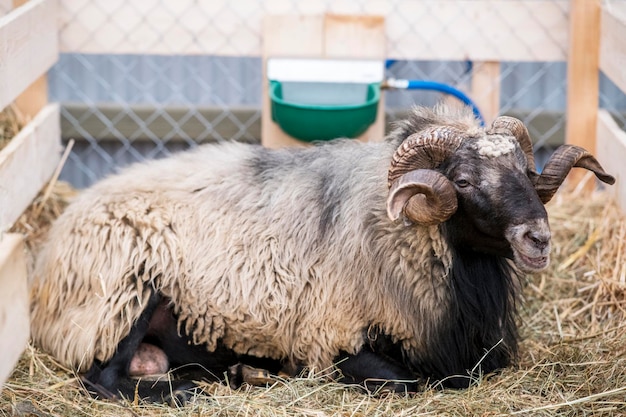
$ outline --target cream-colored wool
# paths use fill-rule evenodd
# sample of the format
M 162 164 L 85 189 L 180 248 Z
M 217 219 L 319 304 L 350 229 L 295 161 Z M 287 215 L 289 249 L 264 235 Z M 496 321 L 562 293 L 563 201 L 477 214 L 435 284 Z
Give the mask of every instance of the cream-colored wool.
M 491 135 L 489 138 L 485 137 L 478 138 L 475 143 L 475 148 L 479 154 L 479 155 L 490 158 L 496 158 L 509 153 L 513 152 L 516 146 L 516 141 L 511 137 L 507 137 Z
M 104 180 L 82 193 L 55 223 L 37 261 L 31 291 L 33 341 L 64 364 L 80 372 L 89 368 L 94 360 L 107 361 L 140 314 L 152 287 L 171 298 L 182 330 L 212 351 L 219 340 L 238 353 L 287 359 L 297 365 L 307 365 L 319 370 L 329 367 L 340 351 L 357 352 L 366 340 L 368 329 L 374 325 L 411 352 L 418 352 L 436 329 L 449 301 L 446 279 L 452 258 L 437 226 L 406 228 L 401 221 L 393 223 L 386 216 L 387 170 L 398 141 L 365 144 L 347 140 L 308 149 L 267 150 L 257 146 L 232 143 L 208 145 L 164 159 L 136 165 Z M 461 122 L 467 129 L 477 130 L 476 125 Z

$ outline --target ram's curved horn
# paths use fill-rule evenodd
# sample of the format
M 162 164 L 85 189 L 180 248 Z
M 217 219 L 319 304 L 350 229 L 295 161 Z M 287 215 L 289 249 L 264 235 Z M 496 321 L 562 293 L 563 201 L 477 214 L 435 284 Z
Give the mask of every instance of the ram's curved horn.
M 397 220 L 402 213 L 413 222 L 424 225 L 434 225 L 445 221 L 457 211 L 457 200 L 455 188 L 446 177 L 437 171 L 426 169 L 417 169 L 404 174 L 394 180 L 387 199 L 387 214 L 392 221 Z
M 415 134 L 408 137 L 398 148 L 393 156 L 388 174 L 388 186 L 391 187 L 394 181 L 405 173 L 418 169 L 431 169 L 436 167 L 458 148 L 464 138 L 464 132 L 455 128 L 443 126 L 438 126 Z
M 522 121 L 516 118 L 507 116 L 499 116 L 494 120 L 488 133 L 490 134 L 497 133 L 505 133 L 515 137 L 519 143 L 526 156 L 528 164 L 528 170 L 531 174 L 532 178 L 536 176 L 536 171 L 534 157 L 532 140 L 526 127 Z
M 588 152 L 583 148 L 573 145 L 562 145 L 554 152 L 546 164 L 540 175 L 535 179 L 535 188 L 541 200 L 544 204 L 551 200 L 551 199 L 570 171 L 574 167 L 579 167 L 587 169 L 593 172 L 598 179 L 608 184 L 614 184 L 615 178 L 605 172 L 597 160 Z

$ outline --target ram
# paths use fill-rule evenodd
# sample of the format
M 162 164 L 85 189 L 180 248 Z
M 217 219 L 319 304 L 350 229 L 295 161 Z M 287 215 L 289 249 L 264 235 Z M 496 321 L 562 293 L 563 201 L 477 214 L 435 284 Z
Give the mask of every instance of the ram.
M 381 144 L 341 140 L 309 148 L 270 150 L 259 146 L 231 143 L 207 145 L 168 158 L 136 165 L 104 180 L 82 193 L 54 224 L 37 261 L 32 284 L 32 334 L 34 341 L 68 367 L 86 373 L 85 380 L 91 392 L 104 397 L 139 396 L 151 401 L 183 400 L 194 383 L 180 374 L 172 381 L 150 382 L 132 379 L 130 367 L 147 345 L 156 346 L 169 359 L 169 367 L 188 371 L 193 364 L 219 380 L 231 365 L 244 364 L 295 371 L 304 367 L 317 370 L 337 369 L 340 381 L 377 386 L 389 380 L 438 382 L 445 386 L 464 387 L 479 374 L 505 367 L 515 360 L 518 348 L 516 313 L 522 272 L 538 271 L 548 266 L 551 236 L 544 204 L 549 201 L 573 166 L 588 168 L 607 184 L 615 181 L 588 152 L 576 146 L 560 146 L 539 176 L 535 169 L 530 138 L 524 125 L 517 119 L 501 116 L 487 129 L 479 127 L 468 109 L 454 110 L 441 106 L 432 109 L 416 107 Z M 414 382 L 394 383 L 391 389 L 416 389 Z

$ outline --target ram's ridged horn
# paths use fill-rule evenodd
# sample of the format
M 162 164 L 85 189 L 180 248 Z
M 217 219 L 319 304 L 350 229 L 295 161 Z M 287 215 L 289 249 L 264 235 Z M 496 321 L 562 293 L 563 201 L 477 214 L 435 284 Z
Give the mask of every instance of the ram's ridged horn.
M 456 192 L 453 185 L 442 173 L 429 169 L 416 169 L 408 172 L 395 179 L 389 193 L 387 201 L 387 213 L 390 219 L 396 221 L 403 212 L 412 222 L 424 225 L 434 225 L 445 221 L 457 211 L 457 201 Z
M 494 120 L 488 133 L 488 134 L 499 133 L 504 133 L 515 137 L 519 143 L 522 150 L 525 152 L 528 164 L 528 171 L 532 173 L 532 177 L 536 176 L 536 169 L 535 165 L 532 140 L 526 127 L 522 121 L 516 118 L 507 116 L 499 116 Z
M 553 154 L 546 164 L 540 175 L 535 179 L 535 188 L 541 200 L 544 204 L 551 200 L 551 199 L 570 171 L 574 167 L 579 167 L 587 169 L 595 173 L 598 179 L 608 184 L 614 184 L 615 178 L 605 172 L 597 160 L 588 152 L 583 148 L 573 145 L 561 145 Z
M 388 185 L 390 188 L 396 179 L 410 171 L 418 169 L 431 169 L 436 167 L 458 148 L 464 138 L 464 133 L 458 129 L 443 126 L 439 126 L 415 134 L 408 137 L 398 148 L 393 156 L 388 174 Z

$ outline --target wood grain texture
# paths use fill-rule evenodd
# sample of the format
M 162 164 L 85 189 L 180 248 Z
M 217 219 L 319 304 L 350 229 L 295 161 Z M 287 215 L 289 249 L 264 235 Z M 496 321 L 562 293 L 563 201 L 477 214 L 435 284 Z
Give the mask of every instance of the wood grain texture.
M 0 19 L 0 109 L 5 107 L 12 102 L 49 69 L 58 59 L 57 0 L 31 0 L 26 4 L 17 8 Z
M 567 86 L 566 143 L 580 146 L 594 154 L 596 146 L 596 128 L 599 99 L 599 52 L 600 30 L 600 0 L 571 0 L 570 33 L 570 44 L 567 69 Z M 575 170 L 568 178 L 568 182 L 572 185 L 577 184 L 585 174 L 579 170 Z
M 6 14 L 12 9 L 13 5 L 12 0 L 0 0 L 0 17 L 1 17 Z
M 0 232 L 8 230 L 32 201 L 43 186 L 50 178 L 59 161 L 61 153 L 60 136 L 60 121 L 59 106 L 55 104 L 49 104 L 37 114 L 35 118 L 22 129 L 0 153 Z
M 601 15 L 600 64 L 600 68 L 622 91 L 626 93 L 626 2 L 610 2 L 612 3 L 603 5 Z
M 471 88 L 471 94 L 472 98 L 478 107 L 485 120 L 486 124 L 490 124 L 499 115 L 500 107 L 500 62 L 475 62 L 473 66 Z
M 2 234 L 0 238 L 0 353 L 0 390 L 2 385 L 10 375 L 22 352 L 26 348 L 30 333 L 29 306 L 27 283 L 27 272 L 25 256 L 25 249 L 22 235 L 16 234 Z
M 605 110 L 600 110 L 598 115 L 597 134 L 597 158 L 602 165 L 606 172 L 612 175 L 616 178 L 616 183 L 612 186 L 606 188 L 613 193 L 623 212 L 626 213 L 626 132 L 620 128 L 610 114 Z

